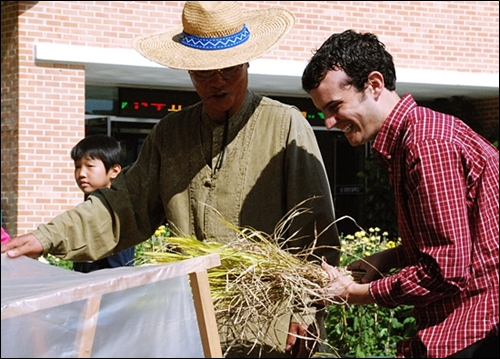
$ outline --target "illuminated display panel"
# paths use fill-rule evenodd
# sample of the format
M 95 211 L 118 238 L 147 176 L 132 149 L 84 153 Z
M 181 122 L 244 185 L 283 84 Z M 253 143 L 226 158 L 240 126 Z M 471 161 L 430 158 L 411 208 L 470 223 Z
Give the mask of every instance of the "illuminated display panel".
M 119 88 L 119 117 L 143 118 L 158 119 L 162 118 L 172 111 L 179 111 L 183 108 L 201 101 L 196 92 L 168 90 L 158 90 L 129 88 Z
M 167 115 L 169 112 L 176 111 L 200 101 L 199 97 L 196 92 L 188 91 L 162 90 L 141 89 L 133 88 L 119 88 L 119 106 L 118 117 L 143 118 L 160 119 Z M 268 96 L 272 98 L 287 104 L 296 105 L 313 126 L 324 126 L 322 113 L 315 108 L 310 98 L 306 97 L 302 98 L 298 97 Z
M 296 97 L 274 96 L 269 95 L 269 97 L 277 100 L 284 103 L 296 106 L 302 113 L 306 119 L 310 122 L 312 126 L 324 126 L 324 117 L 322 112 L 316 109 L 312 101 L 309 97 Z

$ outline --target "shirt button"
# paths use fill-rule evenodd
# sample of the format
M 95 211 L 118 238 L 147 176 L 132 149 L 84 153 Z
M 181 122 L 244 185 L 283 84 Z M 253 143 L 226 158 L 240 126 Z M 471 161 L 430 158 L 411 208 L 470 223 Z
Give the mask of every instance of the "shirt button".
M 208 178 L 204 180 L 204 186 L 207 187 L 211 187 L 211 180 Z
M 392 168 L 390 166 L 388 169 L 388 172 L 392 172 Z
M 392 157 L 393 156 L 389 155 L 388 154 L 387 159 L 391 159 Z

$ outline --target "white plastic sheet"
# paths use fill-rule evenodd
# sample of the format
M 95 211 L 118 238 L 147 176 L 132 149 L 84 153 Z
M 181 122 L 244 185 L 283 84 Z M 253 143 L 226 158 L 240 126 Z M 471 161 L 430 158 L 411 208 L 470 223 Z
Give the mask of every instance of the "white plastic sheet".
M 96 358 L 183 357 L 195 358 L 204 356 L 188 274 L 196 269 L 192 260 L 163 265 L 106 269 L 84 274 L 59 268 L 25 257 L 12 259 L 1 254 L 1 358 L 25 358 L 29 357 L 48 358 L 92 357 Z

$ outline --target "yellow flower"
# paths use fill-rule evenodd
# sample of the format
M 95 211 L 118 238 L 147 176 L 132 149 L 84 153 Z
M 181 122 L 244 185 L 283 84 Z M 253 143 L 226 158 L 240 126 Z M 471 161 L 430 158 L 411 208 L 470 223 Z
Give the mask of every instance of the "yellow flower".
M 393 241 L 388 241 L 386 244 L 386 248 L 394 248 L 396 247 L 396 243 Z
M 355 237 L 358 238 L 362 238 L 366 236 L 366 232 L 364 231 L 359 231 L 355 233 Z

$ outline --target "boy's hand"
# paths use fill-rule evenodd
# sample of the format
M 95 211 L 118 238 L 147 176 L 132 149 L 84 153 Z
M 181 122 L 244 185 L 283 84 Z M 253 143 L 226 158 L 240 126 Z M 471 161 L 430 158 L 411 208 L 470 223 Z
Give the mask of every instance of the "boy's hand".
M 6 253 L 8 257 L 14 258 L 20 256 L 25 255 L 32 258 L 37 258 L 42 255 L 43 251 L 43 247 L 39 240 L 31 233 L 12 238 L 9 242 L 1 245 L 1 253 Z

